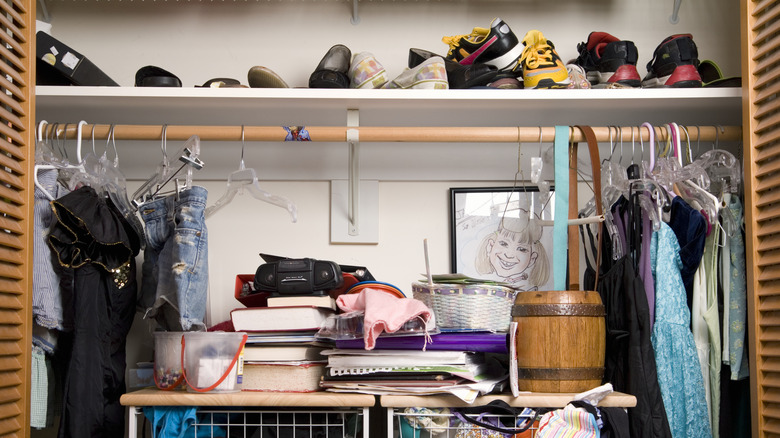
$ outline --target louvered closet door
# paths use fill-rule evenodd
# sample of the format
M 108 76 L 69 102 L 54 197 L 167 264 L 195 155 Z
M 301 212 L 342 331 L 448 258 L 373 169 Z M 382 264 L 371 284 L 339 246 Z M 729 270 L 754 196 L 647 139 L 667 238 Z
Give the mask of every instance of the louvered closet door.
M 752 296 L 749 300 L 751 368 L 751 378 L 753 423 L 753 437 L 780 436 L 780 95 L 780 1 L 743 1 L 743 68 L 744 92 L 743 124 L 745 139 L 747 270 L 748 289 Z
M 29 429 L 29 397 L 31 328 L 32 198 L 30 190 L 33 186 L 31 173 L 34 163 L 34 62 L 35 58 L 34 35 L 34 3 L 29 0 L 0 0 L 0 41 L 0 72 L 0 160 L 0 436 L 27 436 Z

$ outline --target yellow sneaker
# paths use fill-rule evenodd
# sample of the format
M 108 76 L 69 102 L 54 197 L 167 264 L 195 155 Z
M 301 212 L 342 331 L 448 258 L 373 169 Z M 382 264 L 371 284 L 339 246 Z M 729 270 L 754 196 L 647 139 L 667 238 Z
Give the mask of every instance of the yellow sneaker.
M 568 88 L 570 81 L 567 69 L 556 51 L 552 42 L 546 39 L 540 31 L 532 30 L 527 32 L 523 40 L 524 50 L 518 62 L 518 66 L 522 69 L 522 74 L 524 82 L 524 88 Z
M 499 18 L 495 18 L 491 23 L 490 28 L 474 27 L 470 35 L 444 36 L 441 41 L 449 46 L 446 58 L 464 65 L 481 64 L 494 65 L 500 72 L 511 71 L 516 65 L 522 49 L 516 36 L 505 22 Z

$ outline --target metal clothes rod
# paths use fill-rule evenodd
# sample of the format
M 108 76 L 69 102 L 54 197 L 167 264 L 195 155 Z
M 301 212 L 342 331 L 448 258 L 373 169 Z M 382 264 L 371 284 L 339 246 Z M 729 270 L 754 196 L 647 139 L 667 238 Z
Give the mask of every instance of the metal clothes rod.
M 306 126 L 311 141 L 322 142 L 347 142 L 347 129 L 358 129 L 361 143 L 374 142 L 445 142 L 450 143 L 539 142 L 541 128 L 541 142 L 550 142 L 554 140 L 555 127 L 388 127 Z M 282 126 L 219 126 L 195 125 L 131 125 L 119 124 L 114 126 L 113 137 L 117 140 L 161 140 L 163 127 L 166 126 L 166 139 L 183 141 L 196 134 L 204 141 L 241 141 L 242 137 L 247 141 L 263 141 L 284 142 L 289 132 Z M 742 128 L 738 126 L 683 126 L 688 131 L 680 130 L 683 142 L 690 136 L 690 141 L 738 141 L 742 139 Z M 598 142 L 614 142 L 649 141 L 649 132 L 647 128 L 635 126 L 617 127 L 593 127 Z M 76 137 L 77 123 L 53 123 L 45 125 L 44 134 L 46 138 L 72 139 Z M 111 124 L 87 124 L 82 127 L 82 138 L 86 141 L 93 137 L 97 139 L 107 139 Z M 654 126 L 656 141 L 666 141 L 668 136 L 665 126 Z M 573 141 L 580 142 L 586 141 L 581 131 L 573 127 Z

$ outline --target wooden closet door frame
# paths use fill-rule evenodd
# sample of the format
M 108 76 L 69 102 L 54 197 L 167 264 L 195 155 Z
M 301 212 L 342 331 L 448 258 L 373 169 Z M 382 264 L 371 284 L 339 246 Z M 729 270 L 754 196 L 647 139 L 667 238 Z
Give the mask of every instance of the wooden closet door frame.
M 741 6 L 743 104 L 746 246 L 748 301 L 748 328 L 749 336 L 752 433 L 753 437 L 780 436 L 780 98 L 780 5 L 779 0 L 743 0 Z
M 0 89 L 0 170 L 0 231 L 0 283 L 0 436 L 30 436 L 30 401 L 32 322 L 32 292 L 33 180 L 35 125 L 35 2 L 31 0 L 4 0 L 0 5 L 0 23 L 2 27 L 0 51 Z

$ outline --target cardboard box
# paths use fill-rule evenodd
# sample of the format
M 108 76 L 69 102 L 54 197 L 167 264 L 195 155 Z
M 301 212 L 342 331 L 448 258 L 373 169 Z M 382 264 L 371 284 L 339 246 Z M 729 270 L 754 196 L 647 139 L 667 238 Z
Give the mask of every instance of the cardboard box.
M 92 86 L 120 86 L 83 55 L 48 34 L 39 31 L 36 35 L 37 74 L 36 85 L 69 85 Z

